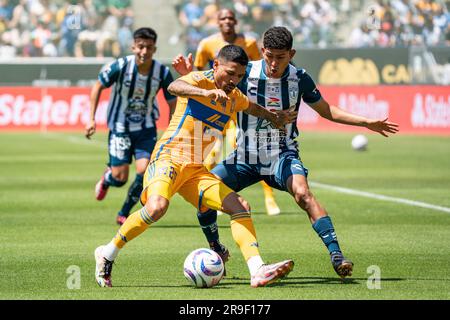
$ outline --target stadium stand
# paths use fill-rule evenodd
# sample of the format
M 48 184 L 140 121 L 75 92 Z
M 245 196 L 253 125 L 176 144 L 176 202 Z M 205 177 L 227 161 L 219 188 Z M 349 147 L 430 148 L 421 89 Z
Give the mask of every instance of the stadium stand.
M 131 8 L 131 0 L 86 0 L 82 1 L 72 0 L 0 0 L 0 52 L 2 58 L 21 57 L 74 57 L 95 56 L 99 57 L 110 56 L 119 56 L 127 51 L 132 38 L 133 12 Z
M 181 43 L 186 48 L 186 52 L 194 52 L 201 39 L 217 31 L 215 17 L 219 8 L 226 7 L 233 9 L 237 13 L 239 31 L 258 39 L 267 28 L 273 25 L 284 25 L 294 33 L 296 46 L 304 48 L 375 47 L 404 47 L 412 45 L 439 46 L 450 46 L 450 0 L 252 0 L 221 1 L 217 0 L 173 0 L 175 13 L 182 31 L 171 36 L 169 44 L 173 45 Z M 0 0 L 0 54 L 1 58 L 22 57 L 100 57 L 111 56 L 116 57 L 129 53 L 132 31 L 135 26 L 135 15 L 133 11 L 133 0 Z

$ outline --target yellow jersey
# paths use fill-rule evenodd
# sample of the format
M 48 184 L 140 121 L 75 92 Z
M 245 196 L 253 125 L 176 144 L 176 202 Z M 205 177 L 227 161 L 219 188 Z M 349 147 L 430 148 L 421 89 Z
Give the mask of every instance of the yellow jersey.
M 210 98 L 204 97 L 178 97 L 176 108 L 168 127 L 163 135 L 156 145 L 152 154 L 152 161 L 161 159 L 165 159 L 180 164 L 198 164 L 203 165 L 203 161 L 213 148 L 217 137 L 221 137 L 231 118 L 238 112 L 247 109 L 249 105 L 249 100 L 237 87 L 233 91 L 228 94 L 229 99 L 224 103 L 219 103 Z M 214 80 L 213 69 L 206 71 L 196 71 L 184 76 L 179 79 L 199 88 L 210 90 L 217 89 Z
M 220 33 L 216 33 L 202 40 L 199 44 L 196 54 L 195 58 L 194 65 L 197 69 L 208 68 L 212 68 L 213 62 L 221 48 L 229 44 L 233 44 L 239 46 L 244 49 L 244 50 L 248 56 L 250 61 L 259 60 L 261 59 L 261 55 L 255 39 L 246 37 L 242 34 L 238 34 L 237 37 L 233 43 L 229 43 L 225 41 Z

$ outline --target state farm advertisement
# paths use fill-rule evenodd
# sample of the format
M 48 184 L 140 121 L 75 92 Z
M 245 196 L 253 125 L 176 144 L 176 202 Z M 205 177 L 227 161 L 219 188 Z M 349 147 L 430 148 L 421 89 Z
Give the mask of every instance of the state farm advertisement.
M 46 88 L 24 87 L 0 87 L 0 131 L 41 130 L 84 130 L 85 126 L 89 120 L 90 116 L 90 88 Z M 96 114 L 97 129 L 103 130 L 107 129 L 107 109 L 109 100 L 110 90 L 103 90 Z M 161 91 L 158 96 L 158 100 L 160 111 L 160 118 L 157 122 L 158 128 L 166 128 L 168 123 L 169 108 L 163 97 Z
M 328 102 L 352 113 L 372 118 L 388 118 L 400 124 L 400 133 L 429 134 L 437 134 L 450 135 L 450 87 L 442 86 L 320 86 L 320 91 Z M 0 87 L 0 131 L 27 130 L 83 130 L 89 119 L 89 88 L 46 88 L 24 87 Z M 337 124 L 322 118 L 312 109 L 302 103 L 298 122 L 299 130 L 304 131 L 360 131 L 361 128 Z M 106 129 L 106 112 L 108 104 L 110 89 L 103 92 L 96 115 L 98 129 Z M 160 110 L 160 118 L 157 125 L 159 129 L 166 129 L 168 122 L 168 107 L 161 93 L 157 96 Z

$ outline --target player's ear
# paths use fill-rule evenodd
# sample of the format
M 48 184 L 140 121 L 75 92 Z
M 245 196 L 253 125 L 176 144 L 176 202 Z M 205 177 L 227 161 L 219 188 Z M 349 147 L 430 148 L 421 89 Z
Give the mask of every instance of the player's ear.
M 218 66 L 219 66 L 219 62 L 218 59 L 214 59 L 213 65 L 213 69 L 216 70 L 217 70 Z
M 295 49 L 291 49 L 289 53 L 290 59 L 291 59 L 295 56 L 296 52 L 296 50 Z

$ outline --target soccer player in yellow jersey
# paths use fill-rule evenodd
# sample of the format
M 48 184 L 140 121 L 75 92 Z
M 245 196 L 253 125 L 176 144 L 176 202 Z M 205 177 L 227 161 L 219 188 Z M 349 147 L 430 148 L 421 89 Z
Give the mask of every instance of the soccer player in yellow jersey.
M 239 110 L 269 120 L 276 128 L 283 128 L 285 124 L 295 121 L 297 115 L 291 111 L 272 112 L 250 102 L 236 87 L 245 74 L 248 58 L 243 49 L 234 45 L 227 45 L 221 49 L 213 65 L 213 69 L 205 72 L 193 72 L 171 83 L 168 89 L 171 94 L 179 97 L 176 108 L 168 128 L 155 147 L 151 160 L 144 177 L 144 189 L 141 195 L 141 202 L 144 207 L 130 215 L 109 244 L 98 247 L 95 251 L 96 268 L 95 275 L 97 283 L 103 287 L 111 287 L 111 274 L 113 262 L 124 245 L 143 232 L 152 224 L 159 220 L 167 211 L 171 197 L 177 192 L 202 213 L 210 209 L 223 211 L 229 214 L 232 235 L 240 249 L 248 266 L 251 276 L 251 287 L 266 286 L 287 275 L 295 265 L 291 259 L 272 264 L 264 264 L 259 252 L 255 231 L 251 217 L 249 204 L 209 172 L 203 164 L 204 157 L 214 135 L 220 136 L 232 116 Z
M 239 46 L 244 49 L 250 61 L 262 59 L 257 43 L 255 39 L 236 32 L 237 21 L 234 12 L 228 9 L 223 9 L 218 12 L 218 22 L 219 32 L 211 35 L 200 42 L 195 57 L 194 66 L 199 70 L 203 70 L 211 68 L 215 58 L 222 47 L 228 44 L 233 44 Z
M 212 35 L 204 39 L 200 42 L 195 56 L 194 67 L 198 70 L 204 70 L 212 67 L 213 62 L 219 51 L 222 47 L 228 44 L 233 44 L 239 46 L 244 49 L 250 61 L 260 60 L 262 57 L 255 39 L 236 32 L 237 21 L 234 12 L 229 9 L 221 9 L 218 13 L 218 22 L 219 32 Z M 275 200 L 272 188 L 263 181 L 260 181 L 264 191 L 266 211 L 268 215 L 277 215 L 281 212 Z M 222 143 L 222 139 L 218 139 L 205 161 L 205 165 L 210 171 L 221 159 Z M 229 144 L 234 148 L 236 143 L 236 120 L 232 119 L 226 129 L 226 135 Z M 192 59 L 192 55 L 189 55 L 189 59 Z

